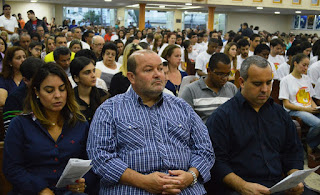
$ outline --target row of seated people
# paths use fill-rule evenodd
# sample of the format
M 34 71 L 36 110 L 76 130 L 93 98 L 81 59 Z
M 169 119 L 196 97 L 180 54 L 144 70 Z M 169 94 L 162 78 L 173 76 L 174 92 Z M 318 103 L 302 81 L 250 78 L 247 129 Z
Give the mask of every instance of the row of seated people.
M 11 121 L 6 137 L 4 151 L 4 171 L 9 181 L 13 184 L 15 192 L 44 194 L 53 192 L 57 194 L 67 191 L 78 192 L 83 192 L 87 183 L 87 190 L 100 188 L 90 184 L 90 176 L 91 172 L 76 184 L 64 189 L 56 189 L 54 186 L 69 158 L 71 157 L 86 158 L 86 141 L 88 134 L 89 124 L 85 122 L 85 117 L 81 114 L 69 80 L 63 69 L 52 62 L 39 67 L 32 79 L 29 88 L 23 115 L 16 117 Z M 126 94 L 118 96 L 105 102 L 104 106 L 100 108 L 93 121 L 94 125 L 90 131 L 88 149 L 91 158 L 96 159 L 94 172 L 101 175 L 100 168 L 101 164 L 99 155 L 93 155 L 93 150 L 102 149 L 96 145 L 102 137 L 96 136 L 100 131 L 103 135 L 103 129 L 97 128 L 108 124 L 108 120 L 99 120 L 108 117 L 103 114 L 114 115 L 109 109 L 115 109 L 109 106 L 114 100 L 117 105 L 126 103 L 117 98 L 133 95 L 135 90 L 145 103 L 144 95 L 162 92 L 166 79 L 160 58 L 156 55 L 144 50 L 135 54 L 128 60 L 127 77 L 133 86 Z M 202 185 L 208 181 L 207 171 L 213 164 L 212 158 L 213 150 L 206 147 L 207 164 L 190 169 L 188 175 L 184 175 L 188 180 L 184 187 L 177 186 L 172 193 L 178 193 L 177 188 L 183 193 L 193 192 L 204 193 Z M 252 91 L 255 87 L 259 88 L 255 101 L 261 104 L 268 100 L 270 92 L 272 79 L 271 68 L 266 61 L 261 58 L 250 58 L 246 61 L 255 60 L 251 65 L 261 61 L 268 66 L 262 68 L 252 67 L 265 70 L 269 73 L 263 75 L 267 78 L 262 87 L 253 81 L 249 82 L 253 73 L 249 66 L 249 79 L 241 71 L 241 86 L 244 92 L 254 95 Z M 223 87 L 226 83 L 231 70 L 230 59 L 224 54 L 216 53 L 210 59 L 207 79 L 217 80 L 206 87 L 219 90 L 216 85 Z M 78 85 L 79 96 L 82 85 L 91 85 L 91 91 L 96 81 L 89 78 L 95 78 L 94 66 L 91 60 L 77 56 L 72 62 L 70 66 L 71 75 Z M 129 175 L 124 173 L 120 179 L 120 183 L 116 182 L 117 189 L 106 183 L 108 178 L 117 178 L 119 174 L 106 176 L 100 175 L 103 179 L 101 192 L 121 192 L 119 190 L 125 190 L 122 192 L 136 192 L 140 186 L 132 188 L 122 184 L 134 185 L 123 181 L 132 181 L 123 175 Z M 299 150 L 299 142 L 290 143 L 290 147 L 285 150 L 299 151 L 295 156 L 298 161 L 290 165 L 286 163 L 288 167 L 300 169 L 303 163 L 301 147 Z M 196 135 L 190 134 L 193 141 L 198 140 L 196 146 L 206 146 L 203 141 L 208 138 L 208 132 L 204 131 L 199 132 L 193 131 Z M 190 113 L 192 109 L 180 107 L 189 111 L 182 114 L 193 117 L 185 120 L 194 120 L 203 131 L 203 123 L 200 118 Z M 187 105 L 180 100 L 168 95 L 163 95 L 163 104 L 174 103 Z M 157 193 L 164 191 L 171 192 L 169 187 L 155 190 L 144 186 L 145 191 L 139 191 L 147 195 L 147 191 Z M 125 141 L 120 136 L 139 136 L 129 132 L 119 132 L 119 141 Z M 291 127 L 287 130 L 293 140 L 297 140 L 296 132 Z M 138 142 L 133 140 L 129 145 L 122 147 L 129 149 L 140 148 L 132 144 Z M 300 184 L 292 192 L 299 194 L 304 185 Z M 118 167 L 111 160 L 106 163 L 110 166 L 114 166 L 111 171 Z M 150 75 L 152 80 L 141 80 L 145 74 Z M 178 171 L 168 171 L 172 175 L 183 175 Z M 122 111 L 116 107 L 114 118 Z M 260 190 L 268 194 L 268 189 L 260 186 Z M 277 165 L 277 170 L 273 174 L 283 173 Z M 120 124 L 112 124 L 124 128 L 131 128 Z M 132 162 L 132 166 L 136 167 L 141 165 Z M 275 181 L 261 184 L 268 186 Z M 278 141 L 288 140 L 281 136 Z M 236 89 L 231 83 L 231 87 L 236 93 Z M 153 93 L 147 90 L 150 85 Z M 210 119 L 207 125 L 216 120 Z M 163 178 L 167 182 L 172 178 Z M 22 69 L 28 61 L 21 65 Z M 154 119 L 162 121 L 161 117 Z M 213 137 L 219 136 L 213 135 L 212 140 L 217 141 Z M 259 175 L 265 172 L 259 170 Z M 140 59 L 135 63 L 134 58 Z M 237 91 L 238 99 L 241 95 Z M 198 184 L 195 177 L 199 177 Z M 208 193 L 215 193 L 209 189 Z M 73 69 L 77 66 L 78 72 Z M 284 117 L 286 112 L 281 111 Z M 215 125 L 210 125 L 210 130 Z M 110 148 L 110 153 L 115 149 Z M 294 171 L 289 169 L 289 174 Z M 246 98 L 249 94 L 243 94 Z M 178 185 L 180 181 L 174 181 Z M 254 190 L 254 186 L 248 187 Z M 191 183 L 189 177 L 193 178 Z M 250 90 L 249 85 L 253 85 Z M 179 123 L 177 120 L 174 124 Z

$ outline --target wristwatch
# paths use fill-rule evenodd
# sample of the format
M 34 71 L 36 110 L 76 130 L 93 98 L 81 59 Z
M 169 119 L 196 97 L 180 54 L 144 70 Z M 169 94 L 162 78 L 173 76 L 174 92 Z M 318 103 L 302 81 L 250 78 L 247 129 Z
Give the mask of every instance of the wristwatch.
M 195 173 L 193 171 L 189 170 L 188 172 L 192 174 L 193 178 L 193 183 L 192 181 L 191 186 L 194 186 L 197 182 L 197 177 Z

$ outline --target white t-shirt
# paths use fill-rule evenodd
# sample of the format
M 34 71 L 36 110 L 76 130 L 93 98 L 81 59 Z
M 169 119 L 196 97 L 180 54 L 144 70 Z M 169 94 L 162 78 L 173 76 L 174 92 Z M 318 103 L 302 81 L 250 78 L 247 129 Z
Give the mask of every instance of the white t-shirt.
M 312 83 L 315 84 L 316 84 L 317 81 L 320 77 L 320 61 L 318 61 L 314 63 L 311 67 L 310 69 L 309 67 L 307 73 L 310 78 Z
M 207 74 L 207 67 L 210 59 L 212 55 L 213 54 L 209 54 L 205 51 L 201 53 L 196 57 L 195 69 L 201 70 L 203 73 Z M 196 72 L 196 76 L 198 76 L 199 78 L 199 76 Z
M 96 63 L 96 68 L 100 70 L 101 70 L 102 73 L 101 74 L 100 78 L 104 80 L 106 84 L 108 89 L 110 89 L 110 86 L 111 80 L 114 74 L 118 73 L 121 66 L 119 63 L 116 63 L 117 66 L 116 69 L 111 69 L 105 66 L 103 62 L 104 61 L 100 61 Z
M 110 41 L 114 41 L 120 38 L 119 37 L 117 34 L 113 34 L 115 35 L 112 35 Z
M 269 54 L 268 61 L 273 63 L 276 69 L 277 70 L 281 64 L 286 62 L 284 57 L 280 55 L 275 55 L 277 56 L 273 57 L 270 55 Z
M 91 49 L 89 45 L 90 44 L 88 44 L 85 42 L 81 40 L 80 43 L 81 41 L 82 49 L 89 49 L 90 50 Z M 71 41 L 67 43 L 67 47 L 69 48 Z
M 310 78 L 306 75 L 302 75 L 302 78 L 298 79 L 293 76 L 291 75 L 293 74 L 289 74 L 280 81 L 280 85 L 279 98 L 281 100 L 287 99 L 291 103 L 298 106 L 307 107 L 311 107 L 311 100 L 315 93 L 311 83 Z M 290 110 L 284 107 L 286 111 L 290 111 Z
M 276 72 L 277 72 L 278 79 L 280 80 L 286 76 L 289 75 L 290 71 L 290 66 L 289 64 L 285 62 L 286 63 L 282 63 L 279 67 Z
M 196 44 L 192 46 L 193 51 L 197 53 L 198 54 L 199 54 L 204 51 L 204 49 L 202 45 L 198 43 L 196 43 Z
M 318 61 L 318 56 L 314 56 L 310 58 L 309 68 L 315 63 Z
M 315 93 L 314 98 L 319 99 L 320 99 L 320 78 L 319 78 L 316 83 L 314 89 Z
M 15 17 L 11 16 L 10 19 L 8 19 L 4 16 L 6 15 L 2 15 L 1 17 L 0 15 L 0 27 L 4 27 L 5 29 L 10 31 L 13 32 L 14 32 L 15 28 L 19 28 L 18 23 Z M 12 35 L 9 35 L 9 40 L 11 36 Z
M 249 50 L 248 57 L 249 55 L 249 57 L 254 55 L 254 52 L 253 52 Z
M 237 58 L 237 70 L 240 70 L 241 66 L 242 63 L 245 59 L 240 56 L 242 55 L 238 55 Z

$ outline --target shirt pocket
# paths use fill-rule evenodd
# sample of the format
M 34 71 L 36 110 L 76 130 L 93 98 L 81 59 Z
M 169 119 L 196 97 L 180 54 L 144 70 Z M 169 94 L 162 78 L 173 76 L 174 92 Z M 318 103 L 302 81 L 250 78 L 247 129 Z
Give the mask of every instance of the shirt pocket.
M 138 121 L 119 121 L 117 127 L 117 135 L 118 145 L 119 149 L 123 149 L 127 151 L 133 151 L 138 150 L 144 147 L 145 147 L 146 142 L 145 137 L 145 132 L 142 123 Z
M 168 119 L 167 124 L 168 137 L 172 144 L 180 148 L 185 148 L 189 147 L 190 135 L 190 130 L 187 126 L 187 125 L 180 121 L 169 120 Z

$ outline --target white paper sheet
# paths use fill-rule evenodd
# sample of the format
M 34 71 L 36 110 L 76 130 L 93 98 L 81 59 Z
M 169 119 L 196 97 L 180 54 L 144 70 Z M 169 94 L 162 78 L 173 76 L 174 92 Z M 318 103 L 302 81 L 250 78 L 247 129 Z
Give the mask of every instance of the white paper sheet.
M 313 172 L 317 170 L 320 166 L 318 166 L 312 169 L 302 170 L 296 171 L 279 182 L 272 187 L 270 188 L 270 192 L 273 193 L 279 192 L 287 190 L 296 186 L 300 183 L 304 181 L 306 177 L 310 175 Z
M 91 160 L 85 160 L 74 158 L 70 158 L 72 159 L 69 159 L 68 163 L 65 168 L 59 180 L 56 185 L 57 188 L 65 187 L 68 185 L 72 184 L 76 184 L 76 182 L 75 181 L 81 178 L 91 169 L 92 165 L 89 164 L 91 164 Z

